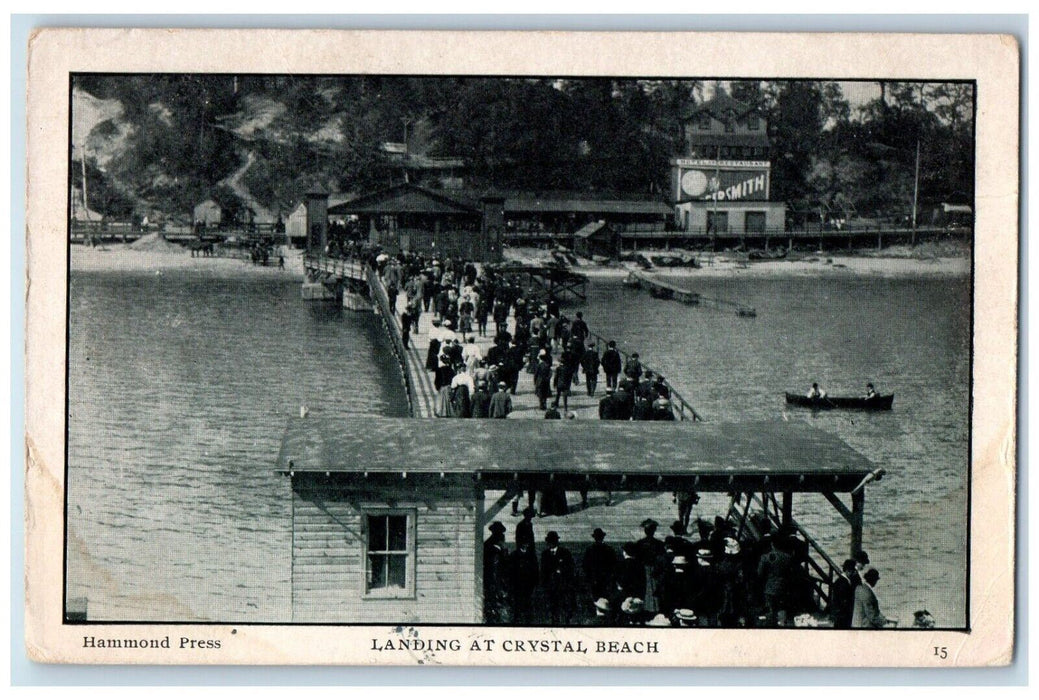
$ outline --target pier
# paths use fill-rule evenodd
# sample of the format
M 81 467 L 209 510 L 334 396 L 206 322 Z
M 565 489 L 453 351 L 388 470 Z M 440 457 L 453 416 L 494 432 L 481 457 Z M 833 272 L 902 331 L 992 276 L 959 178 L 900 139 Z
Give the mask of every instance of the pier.
M 321 255 L 309 254 L 303 259 L 308 281 L 304 283 L 304 298 L 313 299 L 341 300 L 347 306 L 350 294 L 367 296 L 369 307 L 378 314 L 399 365 L 408 397 L 410 414 L 417 418 L 435 418 L 436 395 L 430 373 L 424 368 L 433 316 L 432 312 L 423 312 L 419 320 L 418 332 L 411 332 L 408 348 L 403 345 L 399 310 L 406 305 L 406 295 L 402 290 L 391 305 L 386 289 L 377 273 L 361 260 L 353 258 L 339 259 Z M 532 374 L 522 371 L 517 394 L 513 396 L 513 416 L 519 418 L 541 418 L 543 413 L 534 394 Z M 575 383 L 570 393 L 568 411 L 581 419 L 598 419 L 598 404 L 604 393 L 605 382 L 601 381 L 594 397 L 588 397 L 584 385 Z M 671 395 L 672 406 L 677 420 L 703 420 L 702 416 L 674 386 L 665 381 Z M 474 330 L 471 334 L 483 354 L 493 345 L 493 335 L 481 336 Z M 590 335 L 600 355 L 606 348 L 607 339 L 592 331 Z M 515 334 L 516 319 L 511 313 L 507 322 L 509 332 Z M 624 362 L 630 357 L 630 353 L 618 347 Z M 583 280 L 571 279 L 572 284 L 585 283 L 587 279 L 579 275 Z M 644 362 L 643 368 L 656 372 Z
M 516 278 L 525 283 L 525 287 L 528 291 L 528 298 L 555 298 L 563 300 L 568 297 L 584 301 L 586 297 L 587 276 L 570 270 L 562 266 L 508 263 L 493 265 L 492 269 L 497 273 Z
M 537 552 L 542 552 L 544 534 L 553 529 L 577 558 L 586 549 L 592 528 L 606 528 L 613 546 L 638 539 L 644 517 L 670 522 L 678 493 L 703 494 L 705 518 L 717 515 L 746 546 L 760 542 L 770 528 L 796 534 L 803 547 L 805 581 L 819 610 L 825 608 L 842 567 L 793 517 L 793 494 L 815 493 L 824 498 L 850 527 L 849 554 L 862 549 L 865 486 L 885 473 L 839 439 L 805 424 L 774 421 L 734 424 L 706 422 L 680 393 L 669 385 L 676 422 L 598 420 L 601 385 L 593 398 L 575 381 L 567 410 L 573 420 L 543 420 L 530 373 L 522 372 L 509 420 L 436 418 L 437 397 L 425 362 L 434 313 L 424 311 L 406 347 L 402 340 L 399 310 L 406 306 L 404 290 L 392 301 L 377 271 L 361 260 L 306 256 L 307 284 L 362 293 L 387 333 L 408 398 L 411 419 L 311 417 L 290 420 L 276 469 L 291 481 L 293 507 L 292 621 L 327 621 L 331 609 L 350 622 L 484 623 L 483 543 L 493 520 L 502 521 L 510 533 L 519 521 L 514 508 L 532 493 L 556 490 L 571 494 L 566 513 L 548 514 L 535 522 Z M 589 600 L 584 600 L 571 624 L 596 624 Z M 374 531 L 396 532 L 397 546 L 371 540 Z M 537 598 L 533 623 L 543 625 L 547 600 Z M 493 338 L 472 333 L 484 353 Z M 592 331 L 589 338 L 601 351 L 607 340 Z M 509 314 L 507 329 L 515 333 L 515 317 Z
M 631 271 L 625 282 L 628 286 L 647 289 L 654 298 L 673 299 L 687 304 L 702 306 L 722 310 L 730 310 L 735 312 L 737 316 L 748 318 L 756 317 L 756 309 L 734 301 L 705 296 L 693 291 L 665 281 L 642 271 Z

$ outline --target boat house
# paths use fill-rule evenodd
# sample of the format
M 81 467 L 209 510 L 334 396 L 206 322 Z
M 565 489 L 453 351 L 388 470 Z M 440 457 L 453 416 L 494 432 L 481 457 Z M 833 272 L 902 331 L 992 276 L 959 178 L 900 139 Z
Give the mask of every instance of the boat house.
M 640 494 L 679 491 L 729 493 L 728 519 L 743 533 L 754 534 L 752 505 L 777 524 L 798 528 L 812 549 L 809 564 L 818 592 L 824 599 L 839 567 L 796 523 L 793 512 L 793 494 L 818 494 L 821 503 L 829 502 L 850 527 L 849 550 L 861 549 L 865 485 L 884 472 L 834 436 L 799 422 L 711 423 L 635 423 L 587 421 L 401 419 L 365 417 L 325 417 L 315 414 L 289 421 L 276 468 L 290 483 L 292 503 L 292 622 L 419 623 L 483 623 L 482 545 L 489 525 L 520 490 L 549 488 Z

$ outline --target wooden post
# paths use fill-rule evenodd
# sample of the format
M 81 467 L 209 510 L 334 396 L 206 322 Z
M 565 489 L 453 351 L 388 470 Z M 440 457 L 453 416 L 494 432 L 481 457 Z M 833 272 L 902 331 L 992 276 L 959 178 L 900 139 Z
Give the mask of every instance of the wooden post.
M 851 524 L 852 528 L 850 547 L 850 556 L 855 556 L 862 548 L 862 541 L 864 506 L 864 490 L 852 494 L 852 520 Z
M 782 494 L 782 523 L 784 526 L 788 526 L 792 524 L 792 492 L 788 491 L 784 491 Z
M 473 488 L 474 508 L 474 548 L 474 579 L 475 583 L 474 598 L 474 620 L 478 623 L 484 623 L 483 570 L 483 557 L 484 521 L 483 506 L 484 493 L 482 485 L 478 482 L 474 482 Z

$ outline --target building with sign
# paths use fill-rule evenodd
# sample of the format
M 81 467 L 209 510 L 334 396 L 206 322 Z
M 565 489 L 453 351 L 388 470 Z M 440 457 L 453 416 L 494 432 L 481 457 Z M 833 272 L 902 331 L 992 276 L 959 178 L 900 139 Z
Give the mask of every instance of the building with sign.
M 737 236 L 781 232 L 785 224 L 785 203 L 770 201 L 771 169 L 767 121 L 756 108 L 736 100 L 719 88 L 713 98 L 691 109 L 684 117 L 685 155 L 671 160 L 671 189 L 679 229 L 693 234 L 716 236 Z

